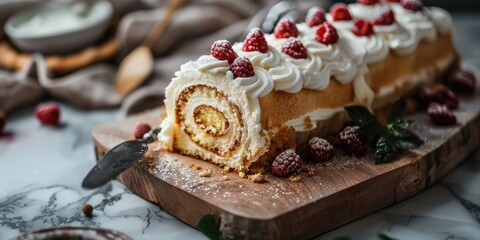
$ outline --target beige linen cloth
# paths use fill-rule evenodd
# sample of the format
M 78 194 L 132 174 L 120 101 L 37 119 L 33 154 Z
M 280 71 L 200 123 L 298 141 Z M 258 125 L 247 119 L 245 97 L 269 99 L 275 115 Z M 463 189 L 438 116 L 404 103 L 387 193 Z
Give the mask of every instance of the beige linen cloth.
M 102 63 L 90 66 L 60 78 L 51 78 L 45 64 L 43 56 L 39 54 L 34 54 L 30 63 L 25 66 L 21 71 L 11 72 L 0 69 L 0 110 L 7 111 L 13 111 L 23 106 L 40 101 L 45 94 L 50 95 L 83 108 L 94 109 L 121 106 L 122 110 L 127 114 L 140 111 L 163 104 L 164 90 L 172 77 L 182 64 L 190 60 L 194 60 L 203 54 L 208 54 L 212 43 L 219 39 L 226 39 L 235 42 L 242 34 L 250 21 L 251 17 L 264 7 L 276 3 L 272 0 L 189 0 L 174 16 L 170 26 L 154 47 L 153 52 L 156 57 L 154 71 L 145 84 L 123 99 L 114 92 L 114 82 L 116 65 L 106 63 Z M 116 14 L 122 17 L 117 32 L 117 36 L 121 44 L 121 52 L 118 57 L 119 60 L 132 49 L 142 42 L 155 23 L 164 16 L 164 9 L 165 1 L 155 0 L 111 0 L 114 5 Z M 3 9 L 3 12 L 13 13 Z

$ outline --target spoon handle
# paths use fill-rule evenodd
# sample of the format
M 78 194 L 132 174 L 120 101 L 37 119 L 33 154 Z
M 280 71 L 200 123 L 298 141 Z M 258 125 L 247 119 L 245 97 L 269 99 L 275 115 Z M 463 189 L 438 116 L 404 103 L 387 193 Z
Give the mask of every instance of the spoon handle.
M 169 0 L 166 8 L 164 17 L 159 21 L 158 21 L 149 34 L 147 38 L 143 43 L 142 45 L 146 46 L 151 49 L 157 41 L 160 36 L 164 33 L 172 19 L 174 12 L 183 4 L 184 0 Z
M 143 142 L 148 144 L 153 142 L 157 140 L 158 138 L 158 133 L 160 133 L 161 129 L 160 127 L 156 127 L 158 128 L 153 129 L 145 134 L 144 134 L 143 138 Z

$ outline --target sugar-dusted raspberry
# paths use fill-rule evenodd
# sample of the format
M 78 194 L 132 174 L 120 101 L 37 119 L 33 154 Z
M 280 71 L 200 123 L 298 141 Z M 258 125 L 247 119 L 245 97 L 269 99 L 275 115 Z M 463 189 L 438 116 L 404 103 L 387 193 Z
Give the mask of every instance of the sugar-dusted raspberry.
M 431 103 L 436 101 L 436 97 L 435 92 L 434 90 L 428 87 L 422 87 L 416 92 L 415 97 L 415 98 L 420 109 L 427 109 L 430 104 Z
M 373 34 L 374 33 L 372 24 L 366 20 L 362 19 L 355 19 L 354 21 L 354 25 L 352 31 L 355 35 L 360 36 L 369 36 Z
M 151 130 L 151 126 L 148 124 L 144 122 L 140 122 L 135 125 L 134 134 L 133 134 L 135 139 L 142 139 L 144 135 L 144 134 L 148 133 Z
M 338 42 L 339 38 L 338 34 L 334 26 L 326 22 L 325 22 L 317 29 L 316 34 L 316 40 L 321 43 L 327 45 L 334 44 Z
M 260 28 L 252 28 L 244 41 L 244 44 L 242 50 L 246 52 L 252 52 L 256 51 L 260 52 L 265 53 L 268 51 L 268 45 L 264 36 L 264 34 Z
M 432 122 L 437 125 L 442 126 L 455 125 L 457 121 L 455 114 L 449 109 L 446 105 L 437 103 L 431 103 L 427 110 L 427 114 L 428 114 Z
M 361 4 L 368 5 L 374 5 L 379 3 L 381 1 L 379 0 L 357 0 L 356 2 Z
M 286 18 L 282 18 L 277 24 L 274 30 L 274 36 L 277 38 L 284 38 L 297 37 L 298 35 L 298 30 L 295 24 L 292 19 Z
M 373 21 L 373 24 L 376 25 L 390 25 L 394 23 L 395 22 L 395 18 L 394 13 L 391 9 L 387 8 L 385 8 L 382 14 Z
M 326 140 L 318 137 L 314 137 L 309 140 L 308 145 L 308 149 L 311 157 L 317 162 L 321 162 L 329 160 L 333 158 L 334 154 L 334 147 Z
M 336 3 L 338 4 L 335 4 L 331 7 L 330 12 L 333 18 L 333 21 L 345 21 L 352 20 L 352 18 L 349 11 L 347 6 L 345 4 L 341 3 Z
M 339 134 L 339 136 L 340 140 L 346 149 L 351 153 L 356 156 L 360 156 L 364 154 L 365 153 L 367 149 L 366 142 L 364 138 L 359 132 L 359 127 L 357 126 L 346 126 Z
M 300 156 L 292 149 L 288 149 L 278 155 L 274 160 L 271 166 L 271 172 L 275 175 L 281 177 L 287 176 L 289 174 L 297 170 L 300 166 Z
M 325 14 L 325 10 L 321 8 L 317 7 L 313 7 L 311 8 L 310 8 L 306 16 L 306 22 L 310 28 L 311 27 L 318 26 L 323 23 L 326 22 Z
M 419 0 L 401 0 L 400 3 L 403 8 L 410 10 L 414 12 L 417 12 L 422 10 L 423 8 L 423 3 Z
M 227 60 L 229 64 L 233 63 L 233 62 L 237 56 L 237 55 L 233 49 L 231 43 L 226 40 L 217 40 L 212 44 L 211 51 L 211 55 L 216 58 L 220 60 Z
M 243 77 L 250 77 L 255 75 L 254 67 L 249 59 L 245 57 L 239 57 L 235 59 L 235 60 L 230 66 L 230 70 L 233 72 L 234 78 Z
M 307 57 L 307 51 L 306 49 L 300 41 L 295 39 L 291 39 L 282 44 L 282 50 L 281 48 L 282 53 L 286 54 L 293 58 L 298 59 L 306 59 Z
M 475 91 L 476 84 L 476 80 L 475 76 L 472 72 L 465 70 L 462 70 L 458 71 L 452 76 L 447 81 L 449 88 L 456 92 L 461 93 L 471 93 Z
M 435 93 L 435 102 L 446 105 L 449 109 L 457 109 L 459 106 L 459 99 L 457 95 L 446 87 L 442 85 L 438 85 L 440 86 L 435 87 L 434 91 Z
M 60 120 L 60 109 L 58 105 L 54 103 L 44 103 L 46 104 L 41 104 L 37 106 L 35 110 L 35 114 L 36 118 L 40 121 L 40 123 L 47 125 L 58 125 Z

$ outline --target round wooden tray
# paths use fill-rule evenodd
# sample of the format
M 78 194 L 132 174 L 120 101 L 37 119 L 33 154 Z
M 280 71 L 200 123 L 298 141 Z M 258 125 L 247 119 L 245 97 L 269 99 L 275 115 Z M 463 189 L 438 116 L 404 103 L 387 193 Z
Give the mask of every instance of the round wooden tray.
M 92 64 L 110 59 L 114 55 L 119 51 L 119 44 L 115 36 L 112 36 L 94 46 L 88 47 L 78 52 L 65 55 L 53 55 L 45 56 L 46 64 L 50 72 L 56 75 L 63 75 L 75 71 Z M 20 70 L 23 66 L 29 62 L 32 56 L 32 53 L 21 52 L 12 46 L 7 40 L 0 41 L 0 67 L 15 71 Z

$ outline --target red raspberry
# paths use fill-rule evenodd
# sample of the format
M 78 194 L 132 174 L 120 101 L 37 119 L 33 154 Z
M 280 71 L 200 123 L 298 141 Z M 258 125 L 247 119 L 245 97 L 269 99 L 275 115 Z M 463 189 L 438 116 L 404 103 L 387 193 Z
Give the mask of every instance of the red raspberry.
M 211 55 L 216 58 L 220 60 L 227 60 L 229 64 L 233 63 L 233 62 L 237 56 L 237 55 L 233 49 L 231 43 L 226 40 L 217 40 L 212 44 L 211 51 Z
M 422 10 L 423 8 L 423 3 L 419 0 L 401 0 L 400 4 L 401 4 L 403 8 L 410 10 L 414 12 L 417 12 Z
M 241 77 L 250 77 L 255 75 L 254 68 L 252 64 L 248 58 L 244 57 L 238 57 L 230 66 L 230 70 L 233 72 L 234 78 Z
M 458 71 L 447 81 L 450 88 L 451 89 L 456 92 L 461 93 L 465 92 L 466 93 L 471 93 L 475 91 L 476 85 L 476 80 L 475 76 L 472 72 L 465 70 L 460 70 L 462 71 Z
M 151 129 L 151 126 L 148 124 L 144 122 L 140 122 L 136 124 L 134 131 L 134 138 L 137 139 L 142 139 L 144 135 L 144 134 L 148 133 Z
M 423 109 L 427 109 L 430 104 L 431 103 L 436 101 L 436 97 L 435 93 L 432 89 L 427 87 L 422 87 L 424 88 L 419 89 L 415 95 L 415 97 L 420 108 Z
M 58 105 L 54 103 L 48 103 L 44 104 L 41 104 L 37 106 L 35 110 L 35 114 L 36 118 L 40 121 L 40 123 L 48 125 L 54 125 L 54 126 L 59 124 L 60 116 L 60 110 Z
M 437 125 L 442 126 L 455 125 L 457 121 L 455 114 L 445 105 L 436 103 L 431 103 L 429 107 L 428 108 L 427 112 L 432 122 Z
M 274 36 L 277 38 L 282 38 L 297 37 L 298 35 L 298 30 L 295 24 L 291 19 L 287 18 L 282 18 L 278 23 L 275 28 L 274 32 Z
M 340 140 L 346 149 L 351 153 L 356 156 L 360 156 L 364 154 L 366 152 L 367 148 L 365 139 L 360 135 L 358 126 L 346 126 L 339 134 Z
M 347 6 L 345 4 L 341 3 L 337 3 L 331 7 L 330 12 L 332 16 L 334 21 L 338 21 L 351 20 L 352 18 L 349 11 Z
M 368 5 L 374 5 L 380 2 L 379 0 L 357 0 L 356 2 L 361 4 Z
M 279 177 L 283 177 L 297 170 L 300 166 L 300 156 L 292 149 L 288 149 L 278 155 L 274 160 L 271 166 L 271 170 L 273 174 Z
M 258 51 L 264 53 L 268 52 L 268 45 L 264 36 L 264 34 L 260 28 L 252 28 L 244 41 L 243 50 L 243 51 L 247 52 L 251 52 Z
M 395 18 L 394 13 L 392 10 L 387 8 L 380 16 L 373 21 L 373 24 L 376 25 L 390 25 L 394 23 L 395 22 Z
M 322 8 L 316 7 L 312 7 L 308 12 L 306 17 L 306 21 L 309 27 L 312 27 L 317 26 L 325 22 L 326 22 L 325 13 L 325 12 Z
M 311 157 L 317 162 L 321 162 L 329 160 L 333 158 L 334 154 L 334 147 L 326 140 L 321 138 L 315 137 L 314 137 L 309 140 L 308 145 L 309 152 Z
M 442 85 L 439 85 L 441 86 L 437 86 L 434 90 L 435 94 L 435 102 L 446 105 L 449 109 L 457 109 L 459 105 L 459 99 L 457 95 L 452 91 Z
M 321 43 L 327 45 L 334 44 L 338 42 L 339 38 L 338 34 L 335 28 L 335 27 L 328 23 L 324 23 L 317 29 L 316 34 L 316 40 Z
M 373 25 L 367 21 L 363 19 L 355 19 L 354 21 L 354 25 L 352 31 L 355 35 L 360 36 L 369 36 L 373 34 L 374 33 L 373 29 Z
M 284 53 L 288 55 L 293 58 L 298 59 L 306 59 L 307 57 L 307 50 L 299 40 L 292 39 L 282 44 L 282 53 Z

